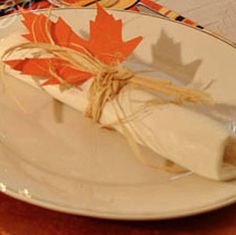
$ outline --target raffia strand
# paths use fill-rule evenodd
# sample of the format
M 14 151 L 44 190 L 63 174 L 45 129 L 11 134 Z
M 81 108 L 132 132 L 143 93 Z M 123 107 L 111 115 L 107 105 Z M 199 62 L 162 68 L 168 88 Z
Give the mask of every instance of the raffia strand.
M 156 98 L 156 104 L 165 103 L 175 103 L 181 106 L 184 102 L 188 102 L 196 104 L 213 105 L 214 103 L 212 98 L 206 92 L 182 86 L 178 86 L 167 80 L 163 80 L 159 78 L 155 78 L 139 75 L 119 65 L 115 66 L 106 65 L 101 62 L 84 49 L 83 51 L 78 51 L 73 49 L 52 44 L 40 43 L 23 43 L 7 50 L 2 56 L 2 60 L 5 60 L 16 51 L 21 51 L 39 49 L 40 59 L 44 54 L 49 58 L 59 58 L 68 63 L 71 68 L 87 72 L 94 74 L 93 81 L 88 91 L 88 106 L 85 115 L 97 122 L 99 122 L 104 108 L 107 102 L 117 96 L 118 96 L 122 88 L 129 84 L 136 86 L 141 89 L 164 96 L 162 99 L 159 95 Z M 62 84 L 69 85 L 66 80 L 58 75 L 53 67 L 48 68 L 52 75 L 58 79 Z M 155 99 L 150 102 L 155 103 Z

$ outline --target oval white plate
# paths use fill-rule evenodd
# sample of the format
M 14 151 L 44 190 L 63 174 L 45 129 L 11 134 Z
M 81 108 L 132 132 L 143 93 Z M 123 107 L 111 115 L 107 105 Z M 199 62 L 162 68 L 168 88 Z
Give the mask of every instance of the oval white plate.
M 0 189 L 9 195 L 37 205 L 69 213 L 115 219 L 164 219 L 191 215 L 221 207 L 236 201 L 236 182 L 216 182 L 194 175 L 180 177 L 163 171 L 152 169 L 141 164 L 135 157 L 122 137 L 111 131 L 99 129 L 97 125 L 85 118 L 80 113 L 63 106 L 63 123 L 56 122 L 53 113 L 53 102 L 51 98 L 41 91 L 37 91 L 13 78 L 9 78 L 10 86 L 16 97 L 20 99 L 28 112 L 23 113 L 9 97 L 1 90 L 0 97 L 0 138 L 1 142 L 0 155 Z M 208 78 L 212 76 L 236 76 L 236 50 L 230 45 L 214 37 L 195 29 L 166 20 L 141 14 L 118 11 L 112 11 L 116 18 L 121 18 L 124 23 L 124 38 L 129 38 L 139 35 L 144 36 L 144 41 L 136 51 L 132 61 L 141 61 L 160 69 L 159 76 L 172 76 L 183 79 L 184 84 L 200 78 Z M 62 17 L 75 29 L 85 35 L 88 30 L 89 21 L 95 17 L 95 11 L 91 9 L 57 9 L 52 14 Z M 23 28 L 18 15 L 1 18 L 1 26 L 4 20 L 14 21 L 1 31 L 1 39 Z M 221 66 L 221 61 L 231 61 Z M 151 157 L 152 153 L 146 152 Z

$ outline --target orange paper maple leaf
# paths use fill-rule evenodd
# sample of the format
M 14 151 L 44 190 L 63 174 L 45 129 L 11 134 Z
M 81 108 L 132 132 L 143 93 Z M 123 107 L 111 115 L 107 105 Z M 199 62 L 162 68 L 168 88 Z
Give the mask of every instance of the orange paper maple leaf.
M 115 20 L 112 15 L 108 14 L 101 6 L 97 4 L 97 15 L 94 21 L 90 21 L 90 35 L 88 41 L 82 38 L 74 32 L 71 28 L 60 16 L 56 22 L 49 20 L 45 15 L 41 14 L 38 15 L 32 12 L 21 10 L 24 19 L 22 21 L 30 33 L 21 35 L 29 41 L 35 43 L 45 43 L 49 44 L 54 43 L 59 46 L 67 47 L 71 49 L 84 53 L 81 47 L 86 49 L 93 56 L 101 62 L 110 66 L 117 65 L 125 60 L 132 52 L 143 38 L 141 36 L 125 42 L 122 39 L 122 24 L 121 20 Z M 42 85 L 62 84 L 58 76 L 66 82 L 73 85 L 80 85 L 87 80 L 96 76 L 88 71 L 81 71 L 74 68 L 69 62 L 59 58 L 37 58 L 31 59 L 27 58 L 23 60 L 10 60 L 4 61 L 14 69 L 22 72 L 22 74 L 37 76 L 47 80 Z M 50 33 L 48 35 L 47 29 Z

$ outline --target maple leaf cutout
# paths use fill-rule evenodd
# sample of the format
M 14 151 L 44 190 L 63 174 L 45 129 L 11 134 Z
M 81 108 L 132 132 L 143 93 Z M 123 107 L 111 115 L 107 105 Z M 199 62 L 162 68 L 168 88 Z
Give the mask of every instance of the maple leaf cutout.
M 21 35 L 29 41 L 35 43 L 52 43 L 51 38 L 55 44 L 75 50 L 83 52 L 77 45 L 84 47 L 96 58 L 105 64 L 110 65 L 117 65 L 122 62 L 128 57 L 141 41 L 143 37 L 137 37 L 131 40 L 124 42 L 122 39 L 122 20 L 115 20 L 113 16 L 109 14 L 97 3 L 97 13 L 95 21 L 90 21 L 90 36 L 88 40 L 82 38 L 74 32 L 71 28 L 60 16 L 56 22 L 51 21 L 44 14 L 38 14 L 20 9 L 23 16 L 23 23 L 26 27 L 28 31 L 28 34 Z M 70 63 L 59 58 L 37 58 L 31 59 L 27 58 L 22 60 L 9 60 L 4 62 L 12 68 L 19 71 L 23 74 L 37 76 L 41 79 L 47 79 L 42 85 L 50 85 L 61 84 L 61 82 L 56 75 L 60 76 L 64 80 L 68 83 L 74 85 L 80 85 L 87 80 L 95 76 L 87 71 L 80 71 L 73 68 Z M 47 28 L 50 33 L 50 38 L 47 32 Z M 55 76 L 50 72 L 53 70 Z
M 52 76 L 52 73 L 50 73 L 50 67 L 58 76 L 63 77 L 66 82 L 72 85 L 81 84 L 92 77 L 93 75 L 90 73 L 74 69 L 70 66 L 69 62 L 56 58 L 50 58 L 52 59 L 47 58 L 43 59 L 44 58 L 29 58 L 31 59 L 5 61 L 5 63 L 9 65 L 16 70 L 23 72 L 21 73 L 23 74 L 36 76 L 40 79 L 41 78 L 42 79 L 49 78 L 46 82 L 42 83 L 43 87 L 45 85 L 52 85 L 59 84 L 61 83 L 56 76 Z

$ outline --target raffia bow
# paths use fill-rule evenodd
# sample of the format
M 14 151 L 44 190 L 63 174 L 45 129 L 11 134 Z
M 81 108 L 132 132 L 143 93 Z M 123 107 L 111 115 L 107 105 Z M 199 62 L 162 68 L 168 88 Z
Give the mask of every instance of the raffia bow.
M 201 104 L 211 105 L 214 103 L 210 95 L 203 91 L 198 90 L 181 86 L 178 86 L 167 80 L 163 80 L 158 78 L 153 78 L 139 75 L 120 65 L 106 65 L 101 62 L 90 54 L 85 48 L 82 48 L 83 53 L 66 47 L 59 46 L 54 44 L 38 43 L 24 43 L 8 49 L 2 56 L 2 61 L 6 60 L 11 55 L 15 52 L 22 51 L 30 51 L 34 49 L 38 49 L 37 56 L 47 55 L 48 58 L 59 58 L 69 63 L 72 68 L 94 74 L 93 81 L 88 92 L 88 106 L 85 115 L 93 119 L 94 121 L 99 122 L 106 103 L 112 100 L 117 96 L 118 96 L 123 87 L 130 85 L 134 85 L 140 89 L 155 92 L 158 96 L 151 102 L 158 104 L 174 103 L 180 105 L 186 102 Z M 51 67 L 50 70 L 51 75 L 57 78 L 61 83 L 60 86 L 64 89 L 69 89 L 72 85 L 66 81 L 56 73 L 55 68 Z

